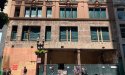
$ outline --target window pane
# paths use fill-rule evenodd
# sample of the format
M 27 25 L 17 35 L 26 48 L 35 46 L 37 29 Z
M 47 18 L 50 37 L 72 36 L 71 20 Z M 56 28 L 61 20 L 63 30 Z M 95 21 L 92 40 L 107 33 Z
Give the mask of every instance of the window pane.
M 125 25 L 124 24 L 120 24 L 120 25 L 121 37 L 124 38 L 125 38 Z
M 38 17 L 42 17 L 42 9 L 40 8 L 38 8 L 38 13 L 37 11 L 38 16 L 37 14 Z
M 72 27 L 71 30 L 71 41 L 78 41 L 78 32 L 77 27 Z
M 101 18 L 106 18 L 106 9 L 104 8 L 101 9 L 101 15 L 100 13 Z
M 20 7 L 15 7 L 15 10 L 14 17 L 19 17 L 20 13 Z
M 36 8 L 31 8 L 31 17 L 36 17 Z
M 125 58 L 125 44 L 123 44 L 123 48 L 124 56 Z
M 0 44 L 1 42 L 2 36 L 2 32 L 0 32 Z
M 121 28 L 121 34 L 122 38 L 125 38 L 125 28 Z
M 97 28 L 95 27 L 91 27 L 91 40 L 98 40 L 97 32 Z
M 72 18 L 71 8 L 66 8 L 66 18 Z
M 98 8 L 96 8 L 94 14 L 95 12 L 94 17 L 95 18 L 100 18 L 100 9 Z
M 118 19 L 125 19 L 125 15 L 124 8 L 119 8 L 117 9 Z
M 24 26 L 23 29 L 22 35 L 22 39 L 23 41 L 28 39 L 29 33 L 28 34 L 28 29 L 29 27 L 28 26 Z
M 65 12 L 64 8 L 60 8 L 60 18 L 65 18 Z
M 90 8 L 89 11 L 89 16 L 90 18 L 94 18 L 94 12 L 92 8 Z
M 61 27 L 60 30 L 60 41 L 66 41 L 66 27 Z
M 71 37 L 70 38 L 71 32 L 70 34 L 71 28 L 69 27 L 67 27 L 68 35 L 68 41 L 70 41 Z
M 39 39 L 40 33 L 40 27 L 30 27 L 30 31 L 29 40 L 37 40 L 38 37 Z
M 77 18 L 77 8 L 73 8 L 72 10 L 73 16 L 73 18 Z
M 52 8 L 47 8 L 47 18 L 51 18 L 52 16 Z
M 25 17 L 30 17 L 30 8 L 26 8 L 25 11 Z
M 51 26 L 47 26 L 46 28 L 45 37 L 45 41 L 50 41 L 51 39 Z
M 102 29 L 102 33 L 103 41 L 109 40 L 109 32 L 107 27 L 102 27 L 104 28 L 100 28 Z
M 11 40 L 16 40 L 17 32 L 17 26 L 13 26 L 12 29 L 11 36 Z

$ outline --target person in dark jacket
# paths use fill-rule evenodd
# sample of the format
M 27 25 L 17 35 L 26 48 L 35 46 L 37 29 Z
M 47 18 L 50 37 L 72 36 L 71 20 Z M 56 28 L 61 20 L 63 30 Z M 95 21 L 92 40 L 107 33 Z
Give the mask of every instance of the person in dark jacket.
M 27 73 L 27 68 L 25 67 L 24 66 L 23 75 L 26 75 Z

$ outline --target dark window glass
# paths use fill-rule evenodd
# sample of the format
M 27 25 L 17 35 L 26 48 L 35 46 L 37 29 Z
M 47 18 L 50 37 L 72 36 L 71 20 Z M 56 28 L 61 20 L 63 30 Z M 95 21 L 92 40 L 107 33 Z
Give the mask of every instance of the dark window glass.
M 17 32 L 17 26 L 12 26 L 11 39 L 12 40 L 16 40 Z
M 89 17 L 92 18 L 99 19 L 106 18 L 106 9 L 104 8 L 89 8 Z
M 120 25 L 121 37 L 124 38 L 125 38 L 125 25 L 123 24 Z
M 60 8 L 60 18 L 77 18 L 77 8 Z
M 22 35 L 22 39 L 23 41 L 28 40 L 33 41 L 37 40 L 38 37 L 39 39 L 40 33 L 40 27 L 38 26 L 24 26 L 23 29 Z
M 19 17 L 20 13 L 20 7 L 15 7 L 15 10 L 14 17 Z
M 51 39 L 51 26 L 46 26 L 45 39 L 45 41 L 50 41 Z
M 75 41 L 73 42 L 78 41 L 78 31 L 77 27 L 60 27 L 60 41 Z
M 110 40 L 109 35 L 108 27 L 91 27 L 91 40 L 94 41 L 104 41 L 102 42 L 109 41 Z

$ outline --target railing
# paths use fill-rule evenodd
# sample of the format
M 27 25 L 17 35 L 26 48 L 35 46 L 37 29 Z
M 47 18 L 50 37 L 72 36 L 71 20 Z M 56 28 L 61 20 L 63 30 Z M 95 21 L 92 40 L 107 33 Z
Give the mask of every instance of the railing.
M 49 64 L 45 66 L 47 67 L 47 69 L 46 73 L 48 74 L 46 75 L 63 75 L 61 74 L 66 75 L 75 75 L 80 74 L 84 75 L 82 74 L 91 75 L 117 75 L 117 66 L 113 64 L 83 64 L 80 66 L 81 65 L 69 64 L 64 64 L 64 69 L 63 70 L 59 70 L 58 68 L 58 64 Z M 39 74 L 37 75 L 43 75 L 44 70 L 43 72 L 43 70 L 44 66 L 42 65 L 40 65 L 39 72 Z

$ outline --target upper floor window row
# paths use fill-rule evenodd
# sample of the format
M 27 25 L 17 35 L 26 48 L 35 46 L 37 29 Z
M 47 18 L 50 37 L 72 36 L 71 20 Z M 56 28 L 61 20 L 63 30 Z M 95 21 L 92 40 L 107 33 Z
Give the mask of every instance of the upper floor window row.
M 52 18 L 53 17 L 52 12 L 52 7 L 46 7 L 46 11 L 42 11 L 42 7 L 25 7 L 24 17 L 39 17 L 40 18 L 44 16 L 44 18 L 46 14 L 46 18 Z M 59 10 L 60 11 L 56 13 L 59 13 L 59 18 L 79 18 L 77 16 L 79 12 L 77 11 L 77 7 L 60 7 Z M 107 18 L 106 9 L 107 8 L 89 8 L 89 15 L 88 13 L 89 17 L 89 18 L 94 19 L 106 19 Z M 21 13 L 20 12 L 20 7 L 16 7 L 15 10 L 14 18 L 15 17 L 19 17 Z M 44 15 L 41 14 L 45 13 L 44 14 Z
M 78 35 L 79 37 L 78 32 L 78 27 L 76 26 L 60 26 L 59 31 L 59 41 L 62 42 L 66 41 L 69 42 L 77 42 L 78 40 Z M 110 41 L 110 38 L 109 31 L 108 27 L 90 27 L 91 37 L 91 41 L 94 42 L 105 42 Z M 40 36 L 40 26 L 23 26 L 22 33 L 22 41 L 36 41 Z M 51 38 L 52 34 L 51 26 L 46 26 L 45 31 L 45 41 L 51 41 L 52 37 Z M 11 36 L 11 40 L 16 40 L 17 38 L 17 28 L 18 28 L 17 26 L 13 26 L 12 29 Z M 121 33 L 124 35 L 124 32 Z
M 125 20 L 125 9 L 123 8 L 118 8 L 117 11 L 117 15 L 119 20 Z

